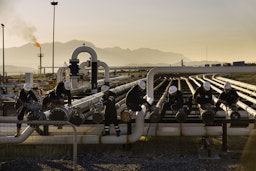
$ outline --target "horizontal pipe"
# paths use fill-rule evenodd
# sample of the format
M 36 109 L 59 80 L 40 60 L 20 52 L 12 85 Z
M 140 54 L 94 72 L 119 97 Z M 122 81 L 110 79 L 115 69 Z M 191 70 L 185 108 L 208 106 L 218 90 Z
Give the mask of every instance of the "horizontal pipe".
M 231 67 L 157 67 L 153 68 L 148 72 L 147 77 L 147 101 L 151 104 L 153 103 L 154 99 L 153 87 L 154 77 L 156 74 L 163 73 L 189 73 L 193 74 L 193 73 L 197 74 L 202 73 L 243 73 L 249 73 L 256 72 L 256 67 L 249 66 L 247 67 L 237 67 L 233 66 Z
M 222 126 L 206 126 L 201 123 L 171 123 L 173 124 L 167 123 L 152 123 L 148 124 L 146 123 L 141 125 L 140 129 L 138 133 L 133 135 L 121 135 L 119 138 L 115 135 L 104 136 L 98 135 L 85 135 L 81 134 L 77 135 L 77 144 L 127 144 L 135 142 L 139 139 L 139 137 L 144 135 L 147 136 L 206 136 L 222 136 Z M 71 144 L 74 142 L 72 141 L 73 137 L 72 134 L 66 135 L 59 135 L 55 135 L 45 136 L 30 136 L 27 140 L 22 143 L 25 144 Z M 231 124 L 227 124 L 227 136 L 248 136 L 253 128 L 255 124 L 251 124 L 247 127 L 237 128 L 231 127 Z M 143 116 L 137 121 L 143 122 Z
M 1 136 L 0 139 L 0 144 L 11 143 L 20 143 L 24 142 L 34 131 L 36 129 L 29 126 L 27 126 L 20 136 L 16 137 L 12 136 Z
M 240 86 L 255 92 L 256 90 L 256 86 L 248 83 L 245 83 L 243 82 L 230 79 L 218 76 L 215 78 L 226 82 L 227 81 L 231 83 L 232 84 Z
M 239 100 L 237 103 L 237 105 L 243 109 L 247 112 L 248 112 L 248 117 L 254 117 L 255 119 L 256 115 L 256 110 L 255 110 Z M 205 79 L 207 78 L 204 79 L 214 84 L 219 86 L 220 88 L 221 86 L 221 84 L 215 82 L 209 79 Z M 220 93 L 223 91 L 221 90 L 220 89 L 216 87 L 211 85 L 212 88 L 219 93 Z M 222 109 L 225 111 L 225 108 Z
M 136 120 L 133 129 L 133 133 L 128 135 L 122 135 L 118 137 L 115 135 L 104 136 L 98 135 L 77 135 L 77 143 L 80 144 L 128 144 L 136 142 L 143 135 L 144 127 L 144 118 L 146 110 L 146 106 L 142 105 L 142 111 L 138 112 L 136 112 Z M 71 135 L 63 135 L 65 136 L 57 135 L 59 136 L 56 135 L 52 136 L 30 136 L 27 141 L 26 141 L 22 144 L 73 144 L 73 136 Z

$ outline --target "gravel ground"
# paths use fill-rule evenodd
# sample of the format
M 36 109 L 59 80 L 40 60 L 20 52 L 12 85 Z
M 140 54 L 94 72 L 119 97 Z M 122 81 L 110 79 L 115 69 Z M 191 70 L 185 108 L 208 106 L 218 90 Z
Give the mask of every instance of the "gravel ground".
M 233 142 L 228 145 L 234 150 L 226 153 L 221 152 L 221 138 L 211 138 L 211 157 L 208 157 L 207 152 L 202 145 L 200 136 L 196 138 L 194 137 L 160 137 L 158 138 L 154 137 L 147 140 L 138 141 L 131 146 L 115 145 L 83 145 L 83 147 L 78 146 L 78 152 L 76 170 L 83 171 L 104 171 L 102 170 L 111 171 L 238 171 L 242 170 L 240 162 L 241 152 L 245 144 L 246 137 L 241 137 L 233 143 Z M 66 171 L 73 170 L 72 155 L 62 155 L 57 157 L 33 157 L 35 156 L 18 158 L 15 160 L 10 160 L 2 161 L 0 165 L 0 170 L 7 171 L 41 171 L 39 170 Z

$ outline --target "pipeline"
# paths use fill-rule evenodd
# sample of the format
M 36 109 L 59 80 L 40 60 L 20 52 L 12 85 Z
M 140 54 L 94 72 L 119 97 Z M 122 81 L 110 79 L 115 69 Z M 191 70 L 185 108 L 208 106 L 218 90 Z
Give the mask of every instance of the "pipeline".
M 84 123 L 85 119 L 88 118 L 88 113 L 84 114 L 82 113 L 92 108 L 97 103 L 98 103 L 103 95 L 104 94 L 101 92 L 94 94 L 81 99 L 75 100 L 72 104 L 73 107 L 71 108 L 77 108 L 81 111 L 79 113 L 77 112 L 73 112 L 76 113 L 72 116 L 69 116 L 73 113 L 69 111 L 72 109 L 65 105 L 64 108 L 58 108 L 58 112 L 53 112 L 49 115 L 58 115 L 58 117 L 49 117 L 52 118 L 62 118 L 65 120 L 69 120 L 71 117 L 73 122 L 74 121 L 76 122 L 72 124 L 79 125 L 82 123 Z M 110 90 L 117 94 L 121 94 L 125 92 L 140 81 L 145 79 L 141 79 L 121 86 L 116 87 Z M 60 111 L 61 109 L 61 113 Z
M 104 79 L 105 77 L 104 81 L 104 84 L 109 85 L 110 80 L 109 77 L 109 66 L 104 62 L 98 60 L 98 65 L 103 67 L 105 71 L 104 74 Z
M 157 67 L 153 68 L 148 72 L 147 77 L 147 101 L 151 104 L 152 104 L 154 100 L 153 85 L 154 77 L 156 74 L 163 73 L 192 73 L 196 74 L 203 73 L 238 73 L 236 72 L 243 73 L 249 73 L 256 72 L 256 67 L 249 66 L 243 67 L 237 67 L 234 66 L 230 67 L 221 67 L 221 70 L 220 67 Z
M 212 110 L 207 110 L 203 109 L 198 103 L 198 106 L 199 112 L 203 122 L 207 125 L 209 125 L 213 124 L 214 120 L 215 114 Z M 193 95 L 195 92 L 195 90 L 188 80 L 187 78 L 184 78 L 192 93 Z M 195 85 L 196 83 L 198 87 L 199 86 L 201 85 L 197 82 L 191 77 L 189 77 L 191 80 L 195 82 Z
M 91 85 L 92 93 L 97 93 L 97 75 L 98 71 L 97 62 L 97 56 L 96 52 L 92 48 L 85 46 L 81 46 L 74 50 L 71 57 L 70 62 L 71 65 L 69 66 L 71 71 L 71 75 L 70 78 L 76 80 L 78 79 L 78 75 L 77 75 L 79 71 L 79 68 L 77 64 L 79 63 L 79 59 L 78 61 L 77 56 L 82 52 L 88 52 L 91 56 Z M 75 83 L 78 81 L 74 81 Z M 76 85 L 75 87 L 77 87 Z
M 246 117 L 254 117 L 255 119 L 256 115 L 256 110 L 255 110 L 242 102 L 239 100 L 237 103 L 237 105 L 243 109 L 247 112 L 248 112 L 247 116 Z M 218 87 L 222 87 L 223 86 L 209 79 L 205 79 L 208 81 L 214 84 L 220 86 Z M 220 93 L 223 91 L 219 89 L 213 86 L 212 86 L 214 90 L 218 92 L 219 93 Z M 248 100 L 247 98 L 244 99 Z M 224 110 L 225 112 L 225 109 Z M 249 113 L 249 116 L 248 115 Z
M 36 129 L 30 126 L 27 126 L 20 136 L 18 137 L 10 136 L 6 136 L 0 137 L 0 144 L 9 143 L 20 143 L 24 142 L 34 131 Z
M 77 143 L 80 144 L 128 144 L 133 143 L 139 140 L 139 138 L 143 135 L 144 127 L 144 117 L 146 112 L 146 108 L 143 104 L 142 107 L 142 111 L 138 112 L 136 112 L 136 119 L 135 123 L 133 127 L 133 133 L 128 135 L 122 135 L 118 137 L 116 135 L 102 136 L 101 137 L 101 133 L 98 135 L 77 135 Z M 43 143 L 52 144 L 73 144 L 73 137 L 72 135 L 58 136 L 54 136 L 48 135 L 50 136 L 42 136 L 38 137 L 30 136 L 27 141 L 23 142 L 25 144 L 33 143 L 34 144 L 45 144 Z
M 225 78 L 223 77 L 218 76 L 218 77 L 215 78 L 226 82 L 227 81 L 228 81 L 232 84 L 240 86 L 246 88 L 244 89 L 248 89 L 252 91 L 253 92 L 255 92 L 256 90 L 256 86 L 251 84 L 246 83 L 234 80 Z
M 255 111 L 254 109 L 250 108 L 250 107 L 239 100 L 237 103 L 238 106 L 242 108 L 249 113 L 241 113 L 236 110 L 237 109 L 227 107 L 223 104 L 222 103 L 221 107 L 225 112 L 226 110 L 227 117 L 228 115 L 231 120 L 231 126 L 234 127 L 238 127 L 242 126 L 243 127 L 247 127 L 249 125 L 249 121 L 247 122 L 242 121 L 244 120 L 248 120 L 250 116 L 248 115 L 252 115 L 249 111 L 253 113 L 254 113 L 253 117 L 254 116 L 255 118 Z M 204 79 L 216 85 L 221 86 L 220 84 L 213 81 L 209 79 L 205 78 Z M 219 93 L 223 92 L 222 91 L 216 87 L 211 85 L 212 88 Z M 214 102 L 216 103 L 218 100 L 217 98 Z M 199 80 L 203 81 L 202 79 Z
M 157 103 L 156 106 L 155 110 L 153 111 L 149 118 L 151 120 L 149 121 L 153 123 L 155 122 L 159 122 L 159 121 L 161 117 L 160 115 L 161 109 L 163 105 L 165 99 L 168 94 L 168 90 L 172 83 L 172 81 L 170 81 L 161 97 Z
M 238 91 L 237 92 L 240 97 L 247 100 L 248 101 L 254 103 L 252 104 L 256 104 L 256 99 L 251 97 L 249 97 L 254 94 L 255 94 L 255 93 L 246 89 L 233 85 L 230 86 L 233 88 L 239 90 L 239 91 Z M 240 92 L 239 92 L 240 91 L 246 92 L 246 93 L 250 95 L 250 96 L 244 94 Z M 222 83 L 224 86 L 225 82 L 218 80 L 218 82 Z M 221 87 L 221 86 L 224 87 L 220 84 L 215 84 L 217 85 Z

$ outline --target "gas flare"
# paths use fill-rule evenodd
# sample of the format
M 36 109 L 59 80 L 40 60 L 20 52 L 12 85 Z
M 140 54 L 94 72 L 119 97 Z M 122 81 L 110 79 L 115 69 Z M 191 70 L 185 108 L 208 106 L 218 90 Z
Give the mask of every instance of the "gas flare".
M 35 46 L 41 48 L 40 44 L 37 42 L 35 42 Z

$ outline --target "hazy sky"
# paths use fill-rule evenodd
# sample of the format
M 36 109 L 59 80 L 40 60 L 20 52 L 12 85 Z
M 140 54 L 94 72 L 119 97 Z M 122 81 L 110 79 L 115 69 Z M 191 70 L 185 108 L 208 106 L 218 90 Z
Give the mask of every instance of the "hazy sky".
M 74 39 L 88 41 L 101 48 L 118 46 L 125 49 L 150 48 L 158 49 L 163 51 L 181 53 L 192 60 L 210 60 L 231 61 L 244 60 L 247 62 L 256 62 L 256 0 L 125 0 L 59 0 L 55 10 L 55 41 L 62 42 L 66 42 Z M 5 24 L 5 47 L 17 47 L 34 41 L 34 39 L 40 43 L 51 43 L 53 39 L 53 7 L 50 0 L 0 0 L 0 22 Z

